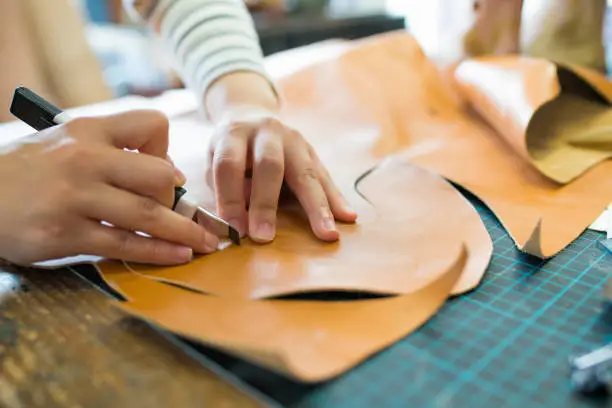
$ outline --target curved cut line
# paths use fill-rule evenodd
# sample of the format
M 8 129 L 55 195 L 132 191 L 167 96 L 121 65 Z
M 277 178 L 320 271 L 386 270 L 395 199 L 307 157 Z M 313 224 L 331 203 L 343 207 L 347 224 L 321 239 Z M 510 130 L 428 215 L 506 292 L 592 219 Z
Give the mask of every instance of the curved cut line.
M 381 161 L 374 166 L 367 170 L 362 174 L 358 177 L 356 179 L 353 185 L 355 191 L 360 197 L 374 208 L 374 204 L 363 194 L 359 188 L 360 183 L 363 181 L 374 172 L 380 168 L 385 162 L 391 160 L 387 158 Z
M 179 281 L 175 281 L 167 279 L 162 277 L 155 279 L 161 283 L 198 294 L 212 296 L 216 296 L 215 294 L 200 290 L 194 287 L 190 286 L 184 284 Z M 127 261 L 120 261 L 125 267 L 128 271 L 144 278 L 150 278 L 146 274 L 133 269 Z

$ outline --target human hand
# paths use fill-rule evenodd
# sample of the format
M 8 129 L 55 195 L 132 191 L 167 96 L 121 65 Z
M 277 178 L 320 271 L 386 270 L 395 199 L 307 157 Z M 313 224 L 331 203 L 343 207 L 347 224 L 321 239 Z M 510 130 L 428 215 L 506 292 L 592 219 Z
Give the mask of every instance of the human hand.
M 248 107 L 228 111 L 218 123 L 217 130 L 210 141 L 209 162 L 216 194 L 218 214 L 242 233 L 247 233 L 254 241 L 263 243 L 272 241 L 275 235 L 277 207 L 283 181 L 290 188 L 307 214 L 313 232 L 320 240 L 333 241 L 340 237 L 335 225 L 335 219 L 352 223 L 357 216 L 350 208 L 311 146 L 298 131 L 287 125 L 270 110 Z
M 0 150 L 0 176 L 3 198 L 0 203 L 0 257 L 15 264 L 28 265 L 40 261 L 84 254 L 135 262 L 162 264 L 180 264 L 191 260 L 193 252 L 206 253 L 215 251 L 219 239 L 191 220 L 171 210 L 174 196 L 174 187 L 185 180 L 167 158 L 168 141 L 168 121 L 162 114 L 146 111 L 136 111 L 107 117 L 77 119 L 21 139 Z

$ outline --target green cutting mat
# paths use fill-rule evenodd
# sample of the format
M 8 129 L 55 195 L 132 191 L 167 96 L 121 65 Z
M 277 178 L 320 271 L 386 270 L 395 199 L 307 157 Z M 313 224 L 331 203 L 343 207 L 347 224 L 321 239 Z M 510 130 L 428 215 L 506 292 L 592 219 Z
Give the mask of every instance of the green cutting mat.
M 505 231 L 490 212 L 472 197 L 467 196 L 473 201 L 482 217 L 494 242 L 494 256 L 482 284 L 475 292 L 450 301 L 438 314 L 419 330 L 335 380 L 316 386 L 306 386 L 294 383 L 264 370 L 209 349 L 199 348 L 199 357 L 208 365 L 221 369 L 221 375 L 248 388 L 271 405 L 300 408 L 313 407 L 420 407 L 522 407 L 583 407 L 612 406 L 612 401 L 584 399 L 572 394 L 568 378 L 568 356 L 575 352 L 587 351 L 612 339 L 612 317 L 607 319 L 602 310 L 601 286 L 612 269 L 612 258 L 597 243 L 604 235 L 589 230 L 552 260 L 545 262 L 520 254 Z

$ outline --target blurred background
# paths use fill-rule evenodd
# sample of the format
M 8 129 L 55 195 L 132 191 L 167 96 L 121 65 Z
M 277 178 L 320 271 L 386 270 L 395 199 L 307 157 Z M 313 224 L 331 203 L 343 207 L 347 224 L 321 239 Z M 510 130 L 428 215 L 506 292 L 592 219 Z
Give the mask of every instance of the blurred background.
M 54 79 L 53 89 L 45 93 L 44 84 L 40 85 L 42 94 L 66 107 L 81 105 L 114 97 L 130 95 L 154 96 L 166 90 L 183 87 L 181 81 L 174 72 L 172 63 L 162 47 L 144 27 L 131 20 L 125 13 L 120 0 L 18 0 L 29 9 L 29 29 L 47 70 Z M 252 15 L 265 55 L 332 38 L 354 39 L 395 30 L 407 30 L 417 39 L 428 56 L 441 64 L 456 61 L 464 55 L 463 41 L 465 34 L 475 23 L 474 0 L 244 0 Z M 604 29 L 592 23 L 603 10 L 608 14 L 612 0 L 524 0 L 521 41 L 532 54 L 556 57 L 605 69 L 610 66 L 610 54 L 601 52 L 601 38 L 606 48 L 612 39 L 612 34 L 607 23 Z M 19 49 L 12 56 L 15 81 L 26 75 L 15 58 L 26 54 L 27 50 Z M 13 38 L 5 38 L 4 49 L 15 48 Z M 17 27 L 5 28 L 5 37 L 14 37 Z M 0 90 L 7 101 L 12 87 L 11 85 Z M 565 12 L 556 11 L 563 4 Z
M 331 38 L 357 38 L 388 31 L 406 28 L 406 15 L 411 3 L 417 2 L 407 0 L 244 0 L 253 16 L 265 55 L 306 44 Z M 77 0 L 77 4 L 87 24 L 86 31 L 87 39 L 102 64 L 105 79 L 117 97 L 130 94 L 153 95 L 167 89 L 182 87 L 181 82 L 172 71 L 172 63 L 164 53 L 162 46 L 151 39 L 145 28 L 134 23 L 124 11 L 121 0 Z M 428 4 L 425 9 L 438 2 L 428 0 Z
M 378 33 L 400 29 L 408 29 L 418 40 L 429 55 L 441 62 L 453 61 L 461 57 L 462 50 L 461 43 L 462 34 L 473 24 L 473 0 L 258 0 L 245 0 L 253 15 L 264 53 L 268 55 L 275 52 L 330 38 L 359 38 Z M 138 94 L 146 95 L 155 94 L 166 89 L 180 87 L 182 82 L 173 74 L 171 63 L 164 54 L 162 48 L 147 36 L 146 30 L 133 24 L 122 9 L 121 0 L 76 0 L 87 23 L 87 38 L 103 66 L 105 78 L 115 95 Z M 536 30 L 542 22 L 536 17 L 557 0 L 526 0 L 523 15 L 527 14 L 525 33 Z M 612 40 L 612 33 L 607 24 L 603 34 L 606 40 Z M 608 52 L 606 61 L 608 67 L 612 60 Z M 612 0 L 607 0 L 609 13 Z

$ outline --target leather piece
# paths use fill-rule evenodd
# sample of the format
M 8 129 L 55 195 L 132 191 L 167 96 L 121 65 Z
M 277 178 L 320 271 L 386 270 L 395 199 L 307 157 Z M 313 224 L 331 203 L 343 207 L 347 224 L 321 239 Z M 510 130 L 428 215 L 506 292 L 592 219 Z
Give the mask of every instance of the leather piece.
M 341 239 L 336 243 L 324 243 L 314 238 L 302 212 L 295 200 L 285 200 L 278 212 L 277 238 L 269 245 L 256 245 L 245 239 L 240 247 L 230 247 L 216 253 L 200 257 L 187 265 L 166 268 L 106 261 L 96 264 L 105 280 L 131 300 L 119 306 L 127 313 L 149 321 L 165 329 L 209 345 L 304 382 L 322 381 L 342 373 L 416 329 L 431 317 L 452 293 L 462 293 L 478 286 L 492 254 L 492 242 L 476 211 L 466 199 L 442 177 L 413 165 L 404 158 L 377 154 L 380 135 L 377 126 L 362 126 L 341 116 L 326 115 L 320 123 L 309 116 L 308 137 L 340 188 L 359 214 L 356 224 L 340 225 Z M 170 154 L 187 176 L 186 190 L 202 204 L 212 209 L 214 203 L 206 159 L 207 146 L 203 141 L 213 130 L 193 114 L 172 120 Z M 278 300 L 279 296 L 309 293 L 313 296 L 330 291 L 391 294 L 390 298 L 347 301 Z M 287 116 L 288 121 L 303 119 Z
M 612 110 L 609 105 L 600 103 L 578 96 L 564 94 L 547 104 L 541 107 L 528 128 L 527 147 L 533 162 L 540 171 L 558 181 L 567 183 L 594 166 L 612 157 Z
M 605 208 L 612 199 L 612 162 L 608 160 L 598 164 L 570 183 L 562 185 L 545 176 L 519 154 L 470 106 L 455 79 L 454 71 L 441 71 L 425 56 L 416 42 L 406 33 L 391 33 L 360 41 L 333 59 L 316 63 L 290 75 L 276 78 L 278 86 L 286 101 L 285 118 L 310 138 L 319 133 L 332 135 L 343 127 L 377 134 L 369 140 L 371 152 L 376 158 L 398 153 L 415 164 L 440 174 L 474 193 L 493 210 L 521 250 L 544 259 L 555 255 L 579 235 Z M 534 70 L 532 83 L 541 83 L 538 89 L 550 90 L 554 83 L 545 81 L 550 72 Z M 324 156 L 324 162 L 331 163 L 335 158 L 332 154 Z M 608 84 L 599 83 L 598 89 L 609 88 Z M 528 100 L 536 100 L 537 94 L 530 94 Z M 351 145 L 363 140 L 355 137 Z
M 468 252 L 461 250 L 449 269 L 418 291 L 410 294 L 380 299 L 326 302 L 322 301 L 274 300 L 257 301 L 204 295 L 163 284 L 127 271 L 121 264 L 109 264 L 101 269 L 105 281 L 130 300 L 116 305 L 130 315 L 141 318 L 170 331 L 219 349 L 303 382 L 317 382 L 326 380 L 338 375 L 412 332 L 428 320 L 442 305 L 464 270 Z
M 606 130 L 612 125 L 612 116 L 604 114 L 611 108 L 606 96 L 610 94 L 610 85 L 603 75 L 585 68 L 577 69 L 557 65 L 549 61 L 511 56 L 503 57 L 485 57 L 463 62 L 455 69 L 455 78 L 462 94 L 471 105 L 523 159 L 527 160 L 546 176 L 559 183 L 568 183 L 598 163 L 607 159 L 612 155 L 612 133 Z
M 488 265 L 492 251 L 491 240 L 479 216 L 470 203 L 442 178 L 396 157 L 387 160 L 372 170 L 352 170 L 351 165 L 369 164 L 366 149 L 336 153 L 337 162 L 329 168 L 331 174 L 340 177 L 344 172 L 346 183 L 341 184 L 348 200 L 360 216 L 356 224 L 340 225 L 341 237 L 339 242 L 330 244 L 321 242 L 310 232 L 306 217 L 296 200 L 291 200 L 280 207 L 278 219 L 277 236 L 271 244 L 261 246 L 245 240 L 240 247 L 231 247 L 217 253 L 201 257 L 186 265 L 165 267 L 131 264 L 130 268 L 147 276 L 207 293 L 227 297 L 259 299 L 306 292 L 331 291 L 357 291 L 386 294 L 402 294 L 416 292 L 434 280 L 454 262 L 460 246 L 465 242 L 470 254 L 465 270 L 452 293 L 457 294 L 471 290 L 478 285 Z M 337 138 L 352 138 L 352 133 L 336 132 Z M 174 155 L 176 163 L 182 158 Z

